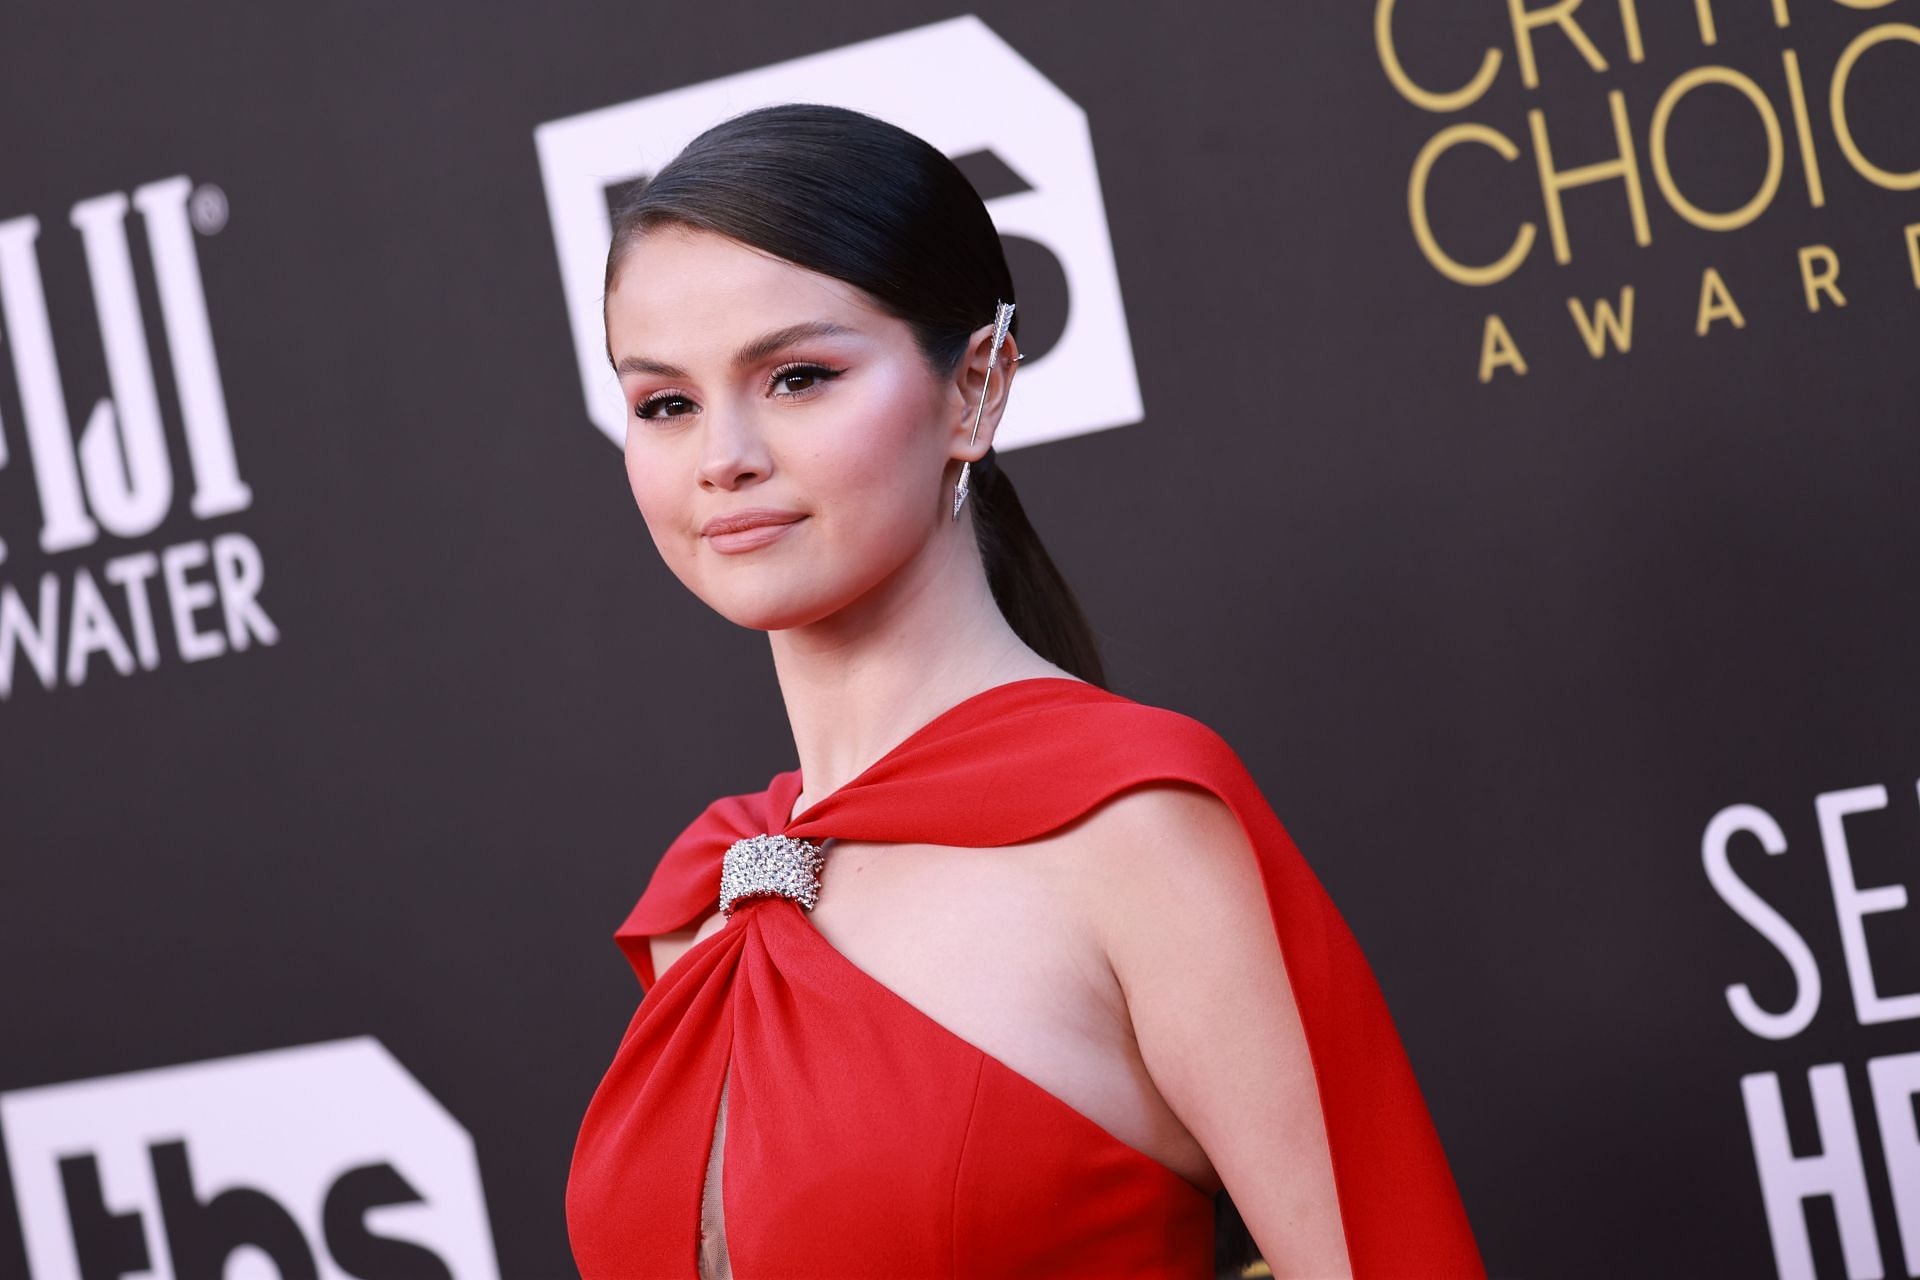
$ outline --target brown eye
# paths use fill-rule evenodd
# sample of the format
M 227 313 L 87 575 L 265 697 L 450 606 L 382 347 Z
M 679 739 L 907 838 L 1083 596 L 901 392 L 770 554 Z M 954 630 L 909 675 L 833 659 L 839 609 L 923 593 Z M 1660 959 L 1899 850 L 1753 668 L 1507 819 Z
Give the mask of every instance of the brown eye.
M 791 398 L 809 395 L 825 382 L 840 375 L 845 370 L 837 370 L 815 364 L 795 363 L 775 370 L 770 379 L 776 398 Z
M 685 416 L 684 412 L 675 411 L 659 412 L 661 406 L 672 405 L 691 406 L 691 402 L 685 397 L 676 393 L 662 393 L 642 401 L 635 409 L 636 416 L 645 419 L 653 419 L 661 417 Z

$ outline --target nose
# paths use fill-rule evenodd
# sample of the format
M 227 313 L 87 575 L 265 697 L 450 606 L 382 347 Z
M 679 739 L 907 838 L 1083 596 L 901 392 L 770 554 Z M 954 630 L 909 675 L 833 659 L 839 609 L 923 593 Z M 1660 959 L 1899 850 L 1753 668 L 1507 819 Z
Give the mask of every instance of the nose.
M 703 488 L 730 491 L 764 479 L 770 473 L 771 459 L 764 439 L 748 412 L 729 408 L 710 408 L 704 416 L 697 473 Z

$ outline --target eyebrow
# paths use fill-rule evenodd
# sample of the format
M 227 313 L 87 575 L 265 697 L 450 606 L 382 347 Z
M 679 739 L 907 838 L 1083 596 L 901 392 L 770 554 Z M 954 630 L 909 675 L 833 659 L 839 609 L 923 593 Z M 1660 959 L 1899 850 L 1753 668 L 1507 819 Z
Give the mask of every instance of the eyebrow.
M 860 333 L 857 329 L 831 321 L 820 320 L 799 323 L 771 331 L 743 345 L 735 354 L 733 360 L 735 367 L 752 365 L 797 342 L 809 339 Z M 653 375 L 671 378 L 687 378 L 687 373 L 677 366 L 638 355 L 627 355 L 614 362 L 613 367 L 617 377 L 632 373 Z

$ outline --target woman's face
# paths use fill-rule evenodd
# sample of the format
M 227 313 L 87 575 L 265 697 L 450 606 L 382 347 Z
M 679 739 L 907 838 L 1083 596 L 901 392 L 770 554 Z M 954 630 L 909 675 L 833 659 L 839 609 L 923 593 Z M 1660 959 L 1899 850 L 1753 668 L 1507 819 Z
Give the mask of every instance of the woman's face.
M 627 409 L 625 464 L 633 494 L 660 555 L 683 584 L 716 611 L 741 626 L 777 631 L 823 619 L 863 597 L 943 539 L 952 540 L 968 526 L 941 521 L 947 464 L 967 449 L 961 383 L 933 375 L 905 323 L 882 312 L 863 291 L 716 234 L 669 225 L 651 229 L 629 248 L 606 300 L 606 336 Z M 758 512 L 784 522 L 730 535 L 710 529 L 709 521 Z M 983 453 L 992 433 L 984 425 L 976 450 Z

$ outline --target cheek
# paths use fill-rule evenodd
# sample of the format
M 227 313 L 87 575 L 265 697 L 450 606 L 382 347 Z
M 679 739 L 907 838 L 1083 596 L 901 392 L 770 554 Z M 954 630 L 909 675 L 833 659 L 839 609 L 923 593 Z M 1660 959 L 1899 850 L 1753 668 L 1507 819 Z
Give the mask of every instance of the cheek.
M 670 480 L 662 459 L 649 455 L 646 450 L 633 444 L 630 437 L 624 452 L 624 463 L 631 493 L 642 516 L 656 542 L 664 553 L 669 547 L 662 540 L 666 530 L 674 527 L 681 513 L 677 507 L 682 498 Z
M 823 439 L 818 450 L 809 461 L 810 478 L 826 492 L 861 504 L 875 522 L 893 522 L 912 512 L 922 512 L 944 464 L 944 440 L 939 429 L 936 398 L 930 394 L 923 378 L 902 377 L 874 386 Z

